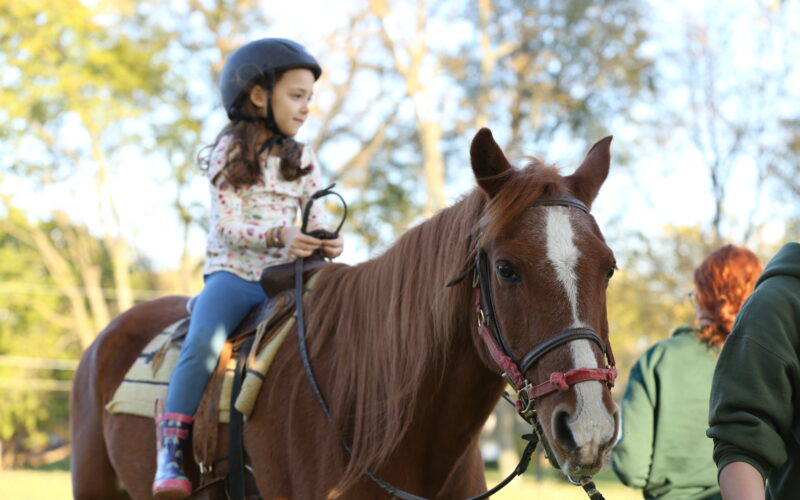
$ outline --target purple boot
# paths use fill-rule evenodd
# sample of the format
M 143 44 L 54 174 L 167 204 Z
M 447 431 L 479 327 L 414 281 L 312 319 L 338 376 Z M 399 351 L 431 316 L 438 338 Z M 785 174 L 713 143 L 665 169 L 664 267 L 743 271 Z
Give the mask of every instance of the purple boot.
M 185 498 L 191 495 L 192 489 L 192 484 L 183 471 L 183 462 L 185 445 L 189 438 L 193 417 L 178 413 L 166 413 L 162 412 L 156 417 L 157 449 L 157 466 L 153 488 L 153 495 L 157 498 Z

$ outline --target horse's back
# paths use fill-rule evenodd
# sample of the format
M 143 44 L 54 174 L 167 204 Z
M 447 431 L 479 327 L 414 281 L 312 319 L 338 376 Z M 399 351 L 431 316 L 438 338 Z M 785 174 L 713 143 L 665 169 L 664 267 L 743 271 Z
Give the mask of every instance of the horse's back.
M 122 465 L 118 460 L 114 460 L 115 449 L 121 441 L 139 442 L 147 448 L 154 446 L 154 439 L 143 439 L 137 428 L 124 433 L 118 432 L 120 424 L 147 429 L 153 425 L 144 419 L 125 415 L 112 415 L 105 412 L 104 407 L 108 403 L 130 367 L 150 340 L 167 326 L 186 315 L 186 297 L 170 296 L 139 304 L 117 316 L 97 337 L 83 354 L 74 378 L 71 398 L 72 472 L 73 494 L 76 499 L 125 497 L 119 490 L 117 478 L 120 472 L 111 464 Z M 143 458 L 129 457 L 128 462 L 147 462 Z M 147 438 L 153 433 L 148 431 Z

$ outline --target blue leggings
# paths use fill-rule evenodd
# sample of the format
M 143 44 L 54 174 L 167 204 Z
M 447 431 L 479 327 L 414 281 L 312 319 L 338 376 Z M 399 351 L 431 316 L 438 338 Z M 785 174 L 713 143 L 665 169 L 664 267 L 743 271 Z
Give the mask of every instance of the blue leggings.
M 165 411 L 193 416 L 197 409 L 208 381 L 217 364 L 224 342 L 252 308 L 266 299 L 266 295 L 259 282 L 246 280 L 226 271 L 217 271 L 206 276 L 204 288 L 199 296 L 193 309 L 188 333 L 183 343 L 179 358 L 171 377 L 166 400 Z

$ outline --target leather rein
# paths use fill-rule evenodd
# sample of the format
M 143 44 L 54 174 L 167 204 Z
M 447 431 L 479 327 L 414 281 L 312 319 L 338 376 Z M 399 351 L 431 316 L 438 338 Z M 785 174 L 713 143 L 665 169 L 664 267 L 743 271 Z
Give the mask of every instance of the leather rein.
M 612 386 L 617 375 L 610 346 L 603 343 L 595 331 L 589 328 L 576 328 L 564 330 L 538 345 L 523 357 L 521 364 L 516 362 L 510 351 L 500 328 L 491 295 L 488 260 L 484 251 L 480 248 L 476 254 L 474 269 L 475 308 L 478 319 L 478 332 L 494 360 L 503 371 L 503 378 L 514 388 L 518 399 L 514 404 L 519 415 L 533 426 L 533 433 L 521 436 L 528 441 L 519 464 L 511 474 L 493 488 L 468 500 L 482 500 L 498 492 L 517 476 L 525 472 L 537 444 L 540 440 L 553 467 L 559 468 L 543 430 L 535 406 L 536 399 L 557 391 L 567 391 L 570 386 L 583 381 L 592 380 L 604 381 Z M 609 364 L 606 369 L 584 368 L 574 369 L 564 373 L 553 372 L 548 381 L 534 386 L 522 375 L 548 352 L 565 343 L 580 339 L 586 339 L 595 342 L 606 356 Z M 307 348 L 304 314 L 303 258 L 295 260 L 296 323 L 299 348 L 306 376 L 328 422 L 333 423 L 333 418 L 314 374 Z M 427 500 L 395 487 L 370 470 L 364 473 L 377 485 L 395 497 L 405 500 Z M 539 200 L 533 206 L 561 206 L 578 208 L 588 214 L 588 208 L 577 199 L 564 197 L 553 197 Z M 574 478 L 567 476 L 573 484 L 582 486 L 592 500 L 604 500 L 603 496 L 597 491 L 591 477 Z M 312 195 L 306 207 L 307 213 L 314 200 L 328 194 L 338 195 L 331 186 Z M 343 439 L 339 440 L 346 453 L 351 456 L 351 446 Z M 450 282 L 447 287 L 462 281 L 471 269 Z M 306 219 L 301 230 L 306 233 Z M 335 238 L 339 229 L 329 236 Z

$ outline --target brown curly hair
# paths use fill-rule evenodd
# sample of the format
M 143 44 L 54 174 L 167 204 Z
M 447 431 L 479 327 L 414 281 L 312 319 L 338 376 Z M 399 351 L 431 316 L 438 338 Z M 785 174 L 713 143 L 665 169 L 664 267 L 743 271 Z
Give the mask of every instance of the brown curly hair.
M 728 244 L 711 253 L 694 272 L 694 281 L 699 314 L 693 325 L 701 341 L 712 347 L 722 347 L 733 325 L 736 315 L 744 302 L 753 291 L 755 284 L 763 269 L 760 259 L 749 249 Z
M 231 140 L 225 168 L 211 181 L 216 183 L 221 174 L 236 190 L 256 184 L 262 177 L 262 171 L 258 160 L 260 145 L 258 139 L 265 126 L 262 122 L 251 122 L 243 120 L 230 121 L 218 135 L 213 144 L 205 148 L 209 153 L 200 155 L 200 162 L 202 167 L 208 169 L 210 154 L 223 136 L 230 136 Z M 287 137 L 280 145 L 280 174 L 286 181 L 293 181 L 311 172 L 311 165 L 302 169 L 301 160 L 303 149 L 303 144 L 296 141 L 291 137 Z M 254 85 L 259 85 L 268 89 L 266 82 L 262 80 L 256 80 L 247 90 L 241 93 L 239 108 L 243 113 L 257 116 L 260 112 L 247 96 Z M 279 81 L 284 72 L 280 72 L 275 78 L 275 82 Z

